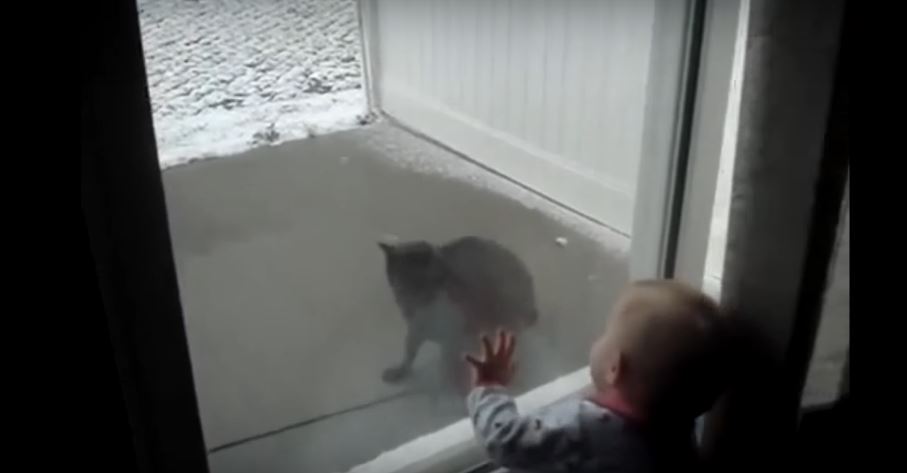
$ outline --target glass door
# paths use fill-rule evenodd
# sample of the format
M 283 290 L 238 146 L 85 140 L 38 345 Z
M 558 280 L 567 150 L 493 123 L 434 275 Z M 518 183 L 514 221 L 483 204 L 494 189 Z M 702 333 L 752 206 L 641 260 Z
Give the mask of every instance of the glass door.
M 676 277 L 701 285 L 741 3 L 657 0 L 551 1 L 297 1 L 250 2 L 138 0 L 143 43 L 171 236 L 210 471 L 410 471 L 470 465 L 482 457 L 471 445 L 463 398 L 469 378 L 461 354 L 475 349 L 479 334 L 500 326 L 518 331 L 520 369 L 513 388 L 523 408 L 541 406 L 586 386 L 588 348 L 601 333 L 616 295 L 632 278 Z

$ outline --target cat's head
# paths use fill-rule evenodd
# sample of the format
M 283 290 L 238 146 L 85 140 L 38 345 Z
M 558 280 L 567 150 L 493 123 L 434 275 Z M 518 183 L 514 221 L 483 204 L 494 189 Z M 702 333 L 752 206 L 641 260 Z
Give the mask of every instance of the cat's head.
M 442 279 L 444 274 L 444 266 L 437 247 L 425 241 L 395 243 L 379 242 L 378 245 L 385 256 L 387 274 L 392 283 L 398 283 L 421 286 L 432 282 L 436 282 Z

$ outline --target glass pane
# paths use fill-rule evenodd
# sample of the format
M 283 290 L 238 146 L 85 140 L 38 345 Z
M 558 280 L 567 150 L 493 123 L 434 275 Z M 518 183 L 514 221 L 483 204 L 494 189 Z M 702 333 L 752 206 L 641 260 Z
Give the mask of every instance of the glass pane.
M 460 353 L 474 349 L 478 333 L 500 325 L 519 331 L 516 394 L 544 391 L 550 382 L 582 369 L 619 290 L 626 284 L 636 190 L 648 178 L 637 171 L 650 141 L 670 137 L 675 127 L 683 42 L 665 37 L 667 30 L 683 35 L 689 22 L 687 2 L 645 0 L 496 2 L 431 0 L 366 2 L 372 9 L 361 17 L 355 0 L 139 0 L 146 64 L 176 263 L 205 438 L 212 472 L 346 471 L 391 449 L 463 419 L 467 373 Z M 391 120 L 368 113 L 362 51 L 368 50 L 373 100 Z M 411 365 L 404 363 L 408 332 L 419 345 Z

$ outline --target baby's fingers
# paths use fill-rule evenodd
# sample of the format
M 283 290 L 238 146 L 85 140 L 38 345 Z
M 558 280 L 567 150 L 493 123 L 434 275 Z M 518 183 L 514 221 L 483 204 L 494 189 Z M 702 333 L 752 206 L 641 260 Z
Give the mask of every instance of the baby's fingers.
M 473 366 L 477 368 L 481 368 L 483 366 L 484 362 L 474 357 L 473 355 L 469 354 L 465 354 L 463 358 L 468 363 Z
M 506 354 L 507 348 L 508 338 L 508 334 L 503 328 L 499 328 L 497 334 L 497 345 L 496 354 Z
M 483 347 L 483 353 L 485 358 L 488 359 L 493 356 L 495 352 L 494 348 L 490 339 L 487 335 L 482 335 L 481 339 Z
M 504 352 L 507 358 L 512 358 L 515 350 L 516 338 L 514 334 L 510 333 L 507 338 L 507 343 L 506 348 Z

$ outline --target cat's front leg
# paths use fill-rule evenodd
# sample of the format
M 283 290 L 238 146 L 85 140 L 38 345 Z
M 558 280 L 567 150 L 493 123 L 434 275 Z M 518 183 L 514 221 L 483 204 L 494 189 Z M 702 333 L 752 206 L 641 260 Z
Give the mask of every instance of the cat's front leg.
M 424 334 L 416 327 L 410 325 L 407 329 L 403 359 L 399 365 L 385 369 L 382 375 L 383 382 L 394 383 L 401 381 L 410 374 L 413 361 L 414 361 L 419 349 L 425 340 Z

